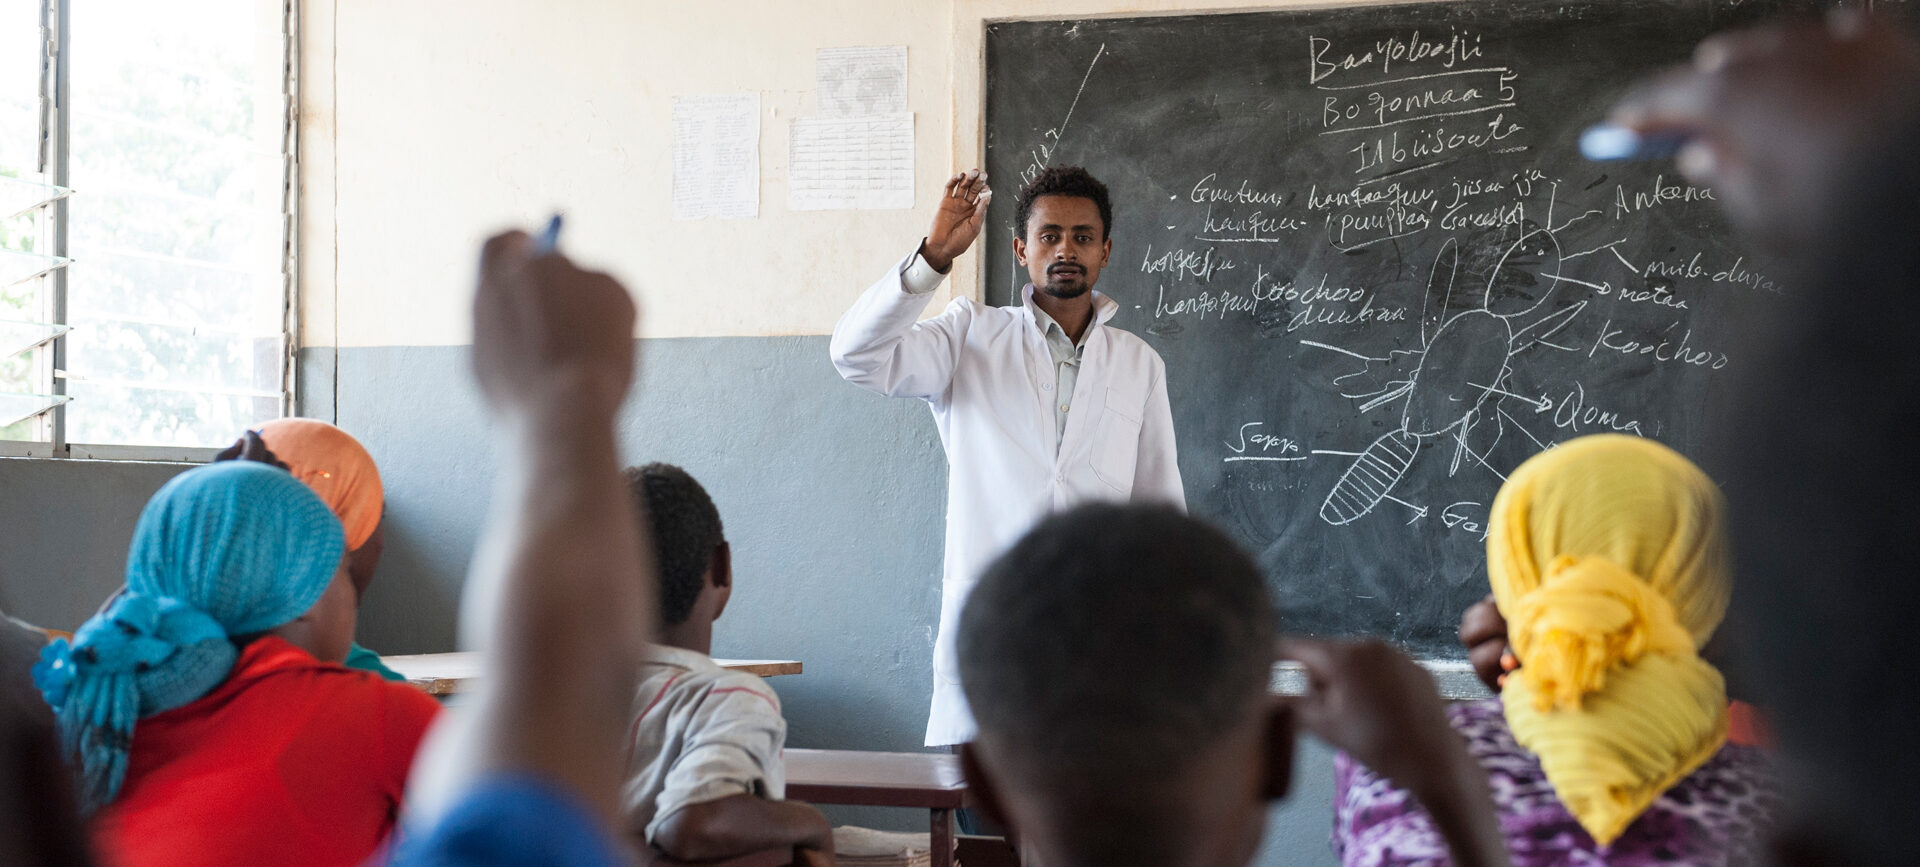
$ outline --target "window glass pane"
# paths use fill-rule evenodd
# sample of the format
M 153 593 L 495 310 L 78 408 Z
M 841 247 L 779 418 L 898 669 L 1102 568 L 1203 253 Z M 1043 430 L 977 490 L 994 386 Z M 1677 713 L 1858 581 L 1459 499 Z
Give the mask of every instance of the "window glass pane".
M 118 441 L 135 444 L 227 445 L 237 438 L 234 432 L 258 425 L 280 415 L 279 397 L 258 398 L 236 395 L 128 387 L 85 382 L 69 382 L 67 389 L 73 400 L 65 408 L 70 414 L 81 405 L 138 407 L 138 413 L 113 425 L 111 430 L 121 434 Z
M 246 425 L 280 414 L 284 309 L 283 126 L 281 3 L 256 0 L 87 0 L 72 5 L 72 112 L 68 253 L 74 260 L 68 280 L 68 390 L 76 400 L 66 408 L 69 440 L 78 443 L 190 446 L 225 445 Z
M 38 167 L 41 57 L 40 0 L 0 0 L 0 175 L 35 177 Z
M 38 172 L 42 41 L 39 0 L 0 0 L 0 177 L 41 180 Z M 0 395 L 22 395 L 46 392 L 50 389 L 42 368 L 36 366 L 44 349 L 0 355 Z M 41 278 L 0 286 L 0 320 L 30 322 L 42 319 Z M 39 234 L 38 213 L 9 217 L 8 208 L 0 211 L 0 250 L 34 252 Z M 0 398 L 9 408 L 0 412 L 0 440 L 38 439 L 42 430 L 35 420 L 13 422 L 14 415 L 45 404 L 37 398 Z

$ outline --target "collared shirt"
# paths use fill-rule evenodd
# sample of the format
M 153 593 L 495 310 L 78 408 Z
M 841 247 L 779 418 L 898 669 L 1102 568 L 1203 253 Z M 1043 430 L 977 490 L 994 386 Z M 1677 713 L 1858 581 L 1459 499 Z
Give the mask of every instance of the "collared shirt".
M 634 700 L 624 799 L 628 827 L 652 841 L 663 821 L 681 808 L 738 794 L 754 794 L 776 800 L 784 798 L 785 781 L 782 757 L 786 726 L 776 694 L 757 676 L 725 669 L 704 653 L 654 644 L 642 666 Z
M 1082 331 L 1082 343 L 1076 343 L 1065 334 L 1064 329 L 1043 310 L 1036 305 L 1033 310 L 1037 324 L 1042 324 L 1047 345 L 1055 366 L 1057 387 L 1054 393 L 1062 398 L 1057 401 L 1056 418 L 1056 451 L 1064 437 L 1070 405 L 1070 397 L 1074 392 L 1077 380 L 1086 331 Z
M 836 326 L 829 351 L 836 368 L 846 380 L 886 396 L 923 398 L 932 411 L 949 463 L 941 614 L 934 652 L 934 687 L 926 743 L 941 746 L 969 741 L 977 733 L 960 684 L 954 642 L 960 610 L 985 566 L 1045 514 L 1088 501 L 1149 501 L 1184 506 L 1163 362 L 1151 347 L 1134 335 L 1106 324 L 1119 312 L 1116 302 L 1094 291 L 1094 317 L 1082 337 L 1070 390 L 1063 395 L 1061 373 L 1027 286 L 1019 306 L 993 307 L 957 298 L 935 317 L 917 321 L 941 277 L 916 254 L 890 270 L 861 296 Z
M 1037 305 L 1030 305 L 1036 324 L 1040 326 L 1055 368 L 1055 383 L 1052 391 L 1056 420 L 1056 453 L 1063 440 L 1087 335 L 1092 331 L 1093 322 L 1083 329 L 1080 340 L 1076 343 L 1053 318 Z M 909 295 L 928 295 L 936 289 L 944 276 L 927 264 L 917 253 L 902 272 L 903 288 Z

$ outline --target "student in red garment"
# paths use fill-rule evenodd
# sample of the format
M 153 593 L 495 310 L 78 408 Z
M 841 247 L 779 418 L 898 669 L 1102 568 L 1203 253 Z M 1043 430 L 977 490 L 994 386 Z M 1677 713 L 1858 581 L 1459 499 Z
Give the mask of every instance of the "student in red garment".
M 351 642 L 356 610 L 341 524 L 313 491 L 282 470 L 256 462 L 213 464 L 179 475 L 154 496 L 137 523 L 123 592 L 74 634 L 47 647 L 34 673 L 36 683 L 56 714 L 63 750 L 79 773 L 82 810 L 92 814 L 92 834 L 101 862 L 118 867 L 169 867 L 173 865 L 356 865 L 375 853 L 392 830 L 415 749 L 439 707 L 423 693 L 340 665 Z

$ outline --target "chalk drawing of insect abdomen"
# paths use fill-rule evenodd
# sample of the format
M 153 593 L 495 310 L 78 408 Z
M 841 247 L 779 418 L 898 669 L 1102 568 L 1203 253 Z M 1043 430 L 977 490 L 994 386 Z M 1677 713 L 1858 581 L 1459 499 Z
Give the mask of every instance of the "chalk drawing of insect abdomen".
M 1420 350 L 1394 353 L 1413 365 L 1406 378 L 1390 381 L 1377 391 L 1343 396 L 1366 399 L 1359 408 L 1364 413 L 1405 398 L 1399 425 L 1373 441 L 1336 482 L 1318 511 L 1328 524 L 1345 525 L 1365 516 L 1386 499 L 1405 476 L 1424 445 L 1446 438 L 1455 445 L 1448 475 L 1455 475 L 1468 457 L 1482 464 L 1504 428 L 1497 411 L 1500 402 L 1511 397 L 1538 406 L 1540 402 L 1506 391 L 1516 356 L 1565 327 L 1587 302 L 1552 304 L 1561 262 L 1560 246 L 1550 231 L 1530 225 L 1520 238 L 1502 251 L 1483 284 L 1473 278 L 1473 267 L 1463 266 L 1459 242 L 1450 238 L 1435 259 L 1424 304 Z M 1456 308 L 1455 290 L 1462 290 L 1465 309 Z

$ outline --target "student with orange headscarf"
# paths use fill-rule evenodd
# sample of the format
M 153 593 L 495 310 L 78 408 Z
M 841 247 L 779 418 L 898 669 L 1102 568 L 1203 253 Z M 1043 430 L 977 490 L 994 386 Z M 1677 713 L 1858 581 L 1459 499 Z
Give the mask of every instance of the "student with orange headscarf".
M 371 455 L 359 441 L 341 429 L 327 422 L 306 418 L 285 418 L 267 422 L 246 434 L 217 456 L 216 460 L 242 459 L 268 463 L 284 468 L 315 491 L 342 522 L 348 553 L 347 567 L 357 605 L 364 597 L 384 547 L 384 492 L 381 477 Z M 371 671 L 389 680 L 404 680 L 403 676 L 382 664 L 379 655 L 355 642 L 343 664 L 348 667 Z
M 1526 461 L 1505 482 L 1492 506 L 1487 544 L 1489 581 L 1520 666 L 1509 674 L 1499 698 L 1458 704 L 1448 714 L 1488 774 L 1514 864 L 1727 865 L 1754 861 L 1777 802 L 1765 760 L 1756 749 L 1727 743 L 1728 719 L 1724 679 L 1699 653 L 1724 617 L 1732 589 L 1720 491 L 1694 464 L 1653 440 L 1613 434 L 1573 439 Z M 1410 795 L 1342 755 L 1336 763 L 1335 846 L 1347 866 L 1445 864 L 1445 843 Z

